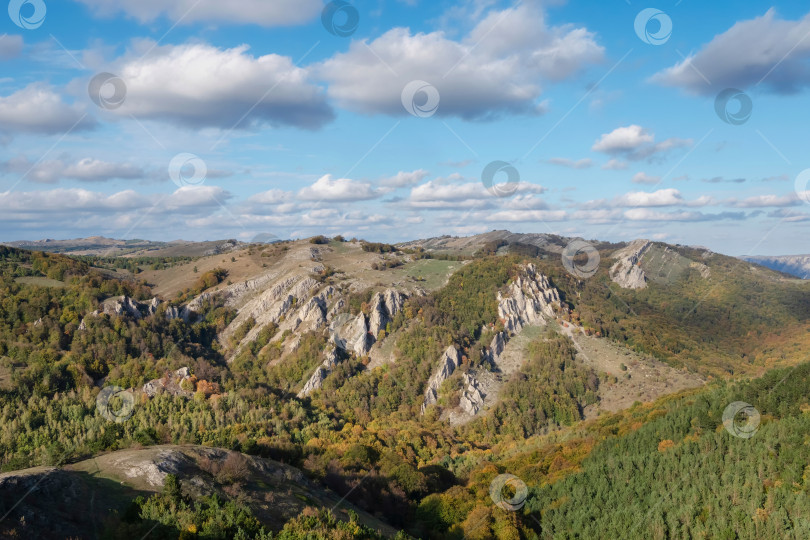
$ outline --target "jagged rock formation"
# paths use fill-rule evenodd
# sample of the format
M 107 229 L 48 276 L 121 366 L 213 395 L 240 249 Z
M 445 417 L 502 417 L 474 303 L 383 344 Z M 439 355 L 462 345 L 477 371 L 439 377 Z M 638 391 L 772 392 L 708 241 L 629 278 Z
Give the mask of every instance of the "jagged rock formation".
M 148 382 L 143 386 L 143 390 L 149 397 L 153 397 L 161 390 L 175 396 L 183 396 L 190 397 L 193 392 L 182 389 L 182 384 L 191 378 L 190 372 L 188 367 L 183 367 L 159 379 L 155 379 Z
M 550 283 L 546 276 L 538 272 L 532 263 L 525 266 L 525 276 L 518 277 L 508 288 L 506 295 L 498 293 L 498 309 L 499 317 L 504 320 L 504 326 L 507 331 L 515 333 L 520 332 L 526 324 L 545 324 L 545 317 L 553 318 L 555 314 L 553 305 L 560 302 L 559 292 Z
M 421 410 L 422 415 L 428 406 L 436 403 L 438 399 L 438 390 L 443 382 L 449 378 L 460 364 L 462 355 L 452 344 L 445 351 L 440 359 L 439 367 L 432 377 L 428 380 L 428 386 L 425 392 L 425 398 Z
M 505 332 L 498 332 L 493 339 L 488 349 L 482 352 L 482 358 L 487 361 L 492 365 L 495 366 L 506 345 L 506 339 L 507 337 Z
M 468 373 L 464 373 L 462 377 L 465 386 L 460 399 L 460 408 L 470 415 L 475 415 L 480 411 L 484 404 L 485 395 L 478 380 L 472 375 Z
M 504 325 L 504 331 L 497 333 L 493 338 L 488 349 L 482 350 L 482 359 L 491 364 L 497 371 L 500 357 L 503 353 L 510 334 L 518 334 L 528 325 L 545 325 L 548 319 L 553 319 L 560 304 L 560 294 L 551 284 L 548 278 L 537 270 L 533 264 L 527 264 L 518 278 L 508 286 L 505 293 L 498 292 L 498 313 Z M 438 397 L 438 389 L 459 365 L 461 354 L 451 346 L 441 358 L 439 368 L 430 379 L 421 410 L 423 415 L 429 405 L 436 404 Z M 479 413 L 485 405 L 485 399 L 488 392 L 475 374 L 467 373 L 463 374 L 465 387 L 461 392 L 460 407 L 468 419 Z M 464 414 L 451 414 L 449 418 L 452 424 L 459 424 Z M 489 385 L 494 384 L 490 379 L 485 377 Z M 485 324 L 482 332 L 488 330 Z
M 136 320 L 140 320 L 146 316 L 152 316 L 158 314 L 158 309 L 163 303 L 160 299 L 154 298 L 145 303 L 138 302 L 126 296 L 120 296 L 105 300 L 99 309 L 88 314 L 80 323 L 79 330 L 86 330 L 86 317 L 96 317 L 102 315 L 124 317 L 128 317 Z M 169 319 L 183 318 L 187 322 L 194 312 L 188 306 L 184 306 L 182 310 L 174 306 L 167 306 L 164 312 L 165 317 Z
M 647 287 L 647 278 L 639 263 L 645 252 L 654 244 L 647 240 L 635 240 L 624 248 L 615 252 L 612 256 L 619 259 L 611 268 L 609 272 L 612 280 L 622 288 L 631 289 L 643 289 Z
M 320 389 L 325 379 L 332 371 L 339 361 L 338 353 L 336 349 L 332 349 L 326 353 L 326 358 L 322 364 L 317 368 L 305 385 L 302 390 L 298 392 L 297 397 L 300 399 L 304 398 L 311 394 L 315 390 Z
M 336 349 L 341 349 L 359 356 L 366 356 L 380 337 L 380 331 L 384 330 L 398 312 L 402 309 L 407 296 L 400 292 L 393 289 L 388 289 L 381 293 L 377 291 L 372 298 L 369 317 L 361 313 L 354 317 L 337 315 L 332 312 L 327 313 L 324 305 L 323 311 L 324 315 L 323 321 L 327 321 L 327 316 L 334 318 L 330 327 L 331 340 Z M 326 358 L 313 374 L 298 395 L 299 399 L 305 397 L 322 386 L 322 382 L 339 361 L 339 356 L 336 350 L 326 352 Z M 344 301 L 340 299 L 341 307 Z

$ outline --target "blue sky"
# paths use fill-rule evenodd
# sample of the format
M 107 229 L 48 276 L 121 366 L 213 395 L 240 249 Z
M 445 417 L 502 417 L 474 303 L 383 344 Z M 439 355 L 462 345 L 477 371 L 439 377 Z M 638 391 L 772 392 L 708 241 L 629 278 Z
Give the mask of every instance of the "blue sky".
M 393 0 L 325 4 L 322 0 L 74 0 L 12 0 L 0 31 L 0 240 L 104 236 L 163 240 L 233 238 L 248 240 L 264 232 L 284 238 L 336 233 L 387 242 L 446 234 L 464 235 L 501 229 L 613 240 L 644 238 L 703 246 L 734 255 L 810 253 L 806 232 L 810 219 L 806 122 L 810 76 L 810 10 L 797 2 L 587 1 Z M 357 28 L 341 30 L 348 14 L 358 18 Z M 483 173 L 493 161 L 500 172 L 489 178 Z

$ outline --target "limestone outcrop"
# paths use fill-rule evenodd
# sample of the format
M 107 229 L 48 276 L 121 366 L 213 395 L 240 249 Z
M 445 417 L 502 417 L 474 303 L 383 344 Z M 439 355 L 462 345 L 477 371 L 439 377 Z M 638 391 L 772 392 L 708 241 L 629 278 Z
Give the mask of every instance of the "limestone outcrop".
M 436 403 L 438 399 L 438 390 L 443 382 L 449 378 L 458 367 L 460 365 L 462 356 L 461 353 L 455 346 L 451 345 L 445 351 L 440 359 L 438 368 L 428 381 L 428 386 L 426 390 L 423 404 L 421 410 L 423 415 L 428 406 Z
M 174 396 L 182 396 L 189 397 L 194 393 L 190 390 L 187 390 L 182 387 L 183 383 L 190 379 L 191 377 L 188 367 L 183 367 L 159 379 L 155 379 L 148 382 L 143 386 L 142 390 L 150 397 L 154 397 L 158 392 L 163 391 Z
M 646 288 L 648 279 L 640 265 L 641 258 L 653 244 L 648 240 L 635 240 L 624 248 L 615 252 L 613 256 L 619 260 L 610 268 L 610 278 L 621 287 L 627 289 L 642 289 Z
M 539 272 L 532 263 L 525 266 L 525 275 L 518 277 L 507 289 L 505 294 L 498 292 L 498 315 L 504 322 L 505 329 L 512 333 L 519 333 L 526 324 L 545 324 L 546 317 L 551 318 L 555 317 L 554 305 L 560 303 L 560 296 L 556 288 L 552 287 L 547 277 Z
M 324 380 L 331 372 L 338 363 L 339 361 L 338 351 L 336 349 L 332 349 L 326 353 L 326 358 L 322 364 L 317 368 L 305 385 L 302 390 L 298 392 L 297 397 L 300 399 L 307 397 L 314 391 L 321 388 Z

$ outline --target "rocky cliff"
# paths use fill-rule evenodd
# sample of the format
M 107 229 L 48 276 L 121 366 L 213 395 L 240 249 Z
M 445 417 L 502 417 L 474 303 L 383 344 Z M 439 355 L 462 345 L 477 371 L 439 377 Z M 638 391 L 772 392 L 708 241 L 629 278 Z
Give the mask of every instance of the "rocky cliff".
M 622 288 L 631 289 L 643 289 L 647 287 L 647 277 L 640 265 L 641 259 L 646 252 L 654 244 L 647 240 L 635 240 L 624 248 L 615 252 L 612 257 L 619 259 L 610 269 L 610 278 Z

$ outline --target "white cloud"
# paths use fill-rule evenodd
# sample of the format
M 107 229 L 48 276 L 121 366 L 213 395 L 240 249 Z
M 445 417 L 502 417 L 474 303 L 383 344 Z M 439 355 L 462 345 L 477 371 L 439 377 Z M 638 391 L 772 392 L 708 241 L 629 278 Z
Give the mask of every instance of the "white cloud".
M 741 213 L 731 213 L 727 212 L 718 214 L 706 214 L 694 211 L 684 211 L 664 212 L 652 210 L 644 208 L 635 208 L 624 211 L 625 218 L 632 221 L 643 221 L 666 222 L 672 221 L 681 222 L 691 222 L 712 221 L 726 219 L 740 220 L 745 218 L 745 215 Z
M 226 22 L 261 25 L 266 27 L 301 24 L 310 21 L 321 12 L 323 5 L 322 0 L 230 0 L 226 1 L 216 0 L 78 0 L 98 14 L 105 16 L 123 12 L 143 22 L 150 22 L 163 15 L 180 24 L 188 24 L 201 21 L 216 23 Z
M 401 171 L 391 177 L 385 178 L 379 182 L 383 187 L 397 188 L 410 187 L 418 184 L 426 178 L 429 173 L 422 169 L 421 169 L 410 172 L 405 172 Z
M 382 195 L 379 191 L 372 188 L 371 184 L 348 179 L 332 179 L 332 175 L 325 175 L 310 186 L 301 189 L 298 193 L 298 197 L 303 200 L 316 201 L 325 201 L 342 202 L 368 200 L 376 198 Z
M 42 84 L 32 84 L 8 96 L 0 96 L 0 132 L 21 132 L 43 134 L 63 134 L 72 129 L 76 131 L 91 129 L 96 124 L 86 113 L 82 107 L 77 105 L 69 105 L 63 101 L 61 96 L 49 87 Z
M 352 43 L 348 52 L 338 54 L 322 63 L 316 71 L 329 83 L 329 93 L 342 107 L 367 114 L 407 115 L 402 103 L 402 91 L 413 80 L 426 81 L 438 90 L 440 97 L 437 115 L 474 119 L 492 118 L 502 114 L 540 114 L 546 107 L 540 100 L 544 83 L 568 78 L 588 64 L 602 60 L 604 49 L 596 43 L 594 34 L 585 29 L 571 26 L 549 26 L 541 9 L 534 4 L 525 3 L 517 7 L 489 12 L 469 34 L 458 41 L 451 40 L 442 32 L 412 34 L 408 28 L 394 28 L 369 43 L 357 41 Z
M 486 220 L 490 222 L 540 222 L 563 221 L 567 219 L 567 212 L 560 210 L 551 210 L 547 211 L 543 210 L 513 210 L 509 211 L 503 211 L 494 213 L 487 216 Z
M 22 51 L 24 42 L 22 36 L 18 35 L 0 34 L 0 60 L 5 60 L 17 57 Z
M 589 168 L 593 166 L 593 162 L 590 158 L 586 158 L 578 160 L 574 160 L 567 158 L 552 158 L 548 160 L 548 163 L 555 165 L 566 167 L 574 169 L 585 169 Z
M 609 133 L 604 134 L 593 145 L 592 150 L 614 156 L 620 156 L 635 161 L 654 157 L 657 154 L 664 153 L 670 150 L 691 145 L 693 141 L 689 139 L 672 138 L 656 143 L 654 134 L 648 130 L 638 125 L 631 125 L 624 127 L 620 127 Z
M 334 113 L 326 101 L 323 90 L 311 82 L 308 71 L 294 65 L 290 58 L 273 54 L 256 57 L 248 54 L 248 46 L 244 45 L 229 49 L 221 49 L 204 44 L 184 44 L 186 45 L 157 47 L 144 58 L 136 54 L 119 59 L 110 70 L 125 82 L 127 91 L 123 105 L 114 112 L 124 116 L 172 121 L 184 126 L 194 128 L 209 127 L 247 129 L 270 125 L 288 125 L 311 129 L 319 128 L 334 118 Z M 153 47 L 153 42 L 141 42 L 137 48 L 147 51 Z
M 770 194 L 766 195 L 753 196 L 742 200 L 732 200 L 728 202 L 729 206 L 740 208 L 753 208 L 776 207 L 782 207 L 795 206 L 801 203 L 796 193 L 783 196 L 774 195 Z
M 83 189 L 56 189 L 45 191 L 19 192 L 8 192 L 0 193 L 0 207 L 4 207 L 4 213 L 17 213 L 21 212 L 38 214 L 55 212 L 62 213 L 78 211 L 98 212 L 102 211 L 113 212 L 143 208 L 149 205 L 148 199 L 132 190 L 128 190 L 108 195 Z
M 810 84 L 810 40 L 806 39 L 810 31 L 810 13 L 797 21 L 787 21 L 778 17 L 774 8 L 770 8 L 763 16 L 737 23 L 727 31 L 718 35 L 698 52 L 675 65 L 654 75 L 652 81 L 667 86 L 681 87 L 694 94 L 714 95 L 721 89 L 730 87 L 741 88 L 762 84 L 781 94 L 793 93 Z
M 27 180 L 38 183 L 55 183 L 62 179 L 71 179 L 89 182 L 101 182 L 116 179 L 143 179 L 146 174 L 141 168 L 127 163 L 112 163 L 89 158 L 85 158 L 75 162 L 67 163 L 62 160 L 50 160 L 33 163 L 24 157 L 20 156 L 3 163 L 0 161 L 0 172 L 24 175 Z
M 678 189 L 669 188 L 651 192 L 633 192 L 627 193 L 619 197 L 615 201 L 617 205 L 639 207 L 653 207 L 682 205 L 686 203 Z
M 639 172 L 632 177 L 632 182 L 638 184 L 642 184 L 655 185 L 661 183 L 661 177 L 649 175 L 644 172 Z

